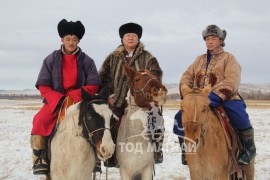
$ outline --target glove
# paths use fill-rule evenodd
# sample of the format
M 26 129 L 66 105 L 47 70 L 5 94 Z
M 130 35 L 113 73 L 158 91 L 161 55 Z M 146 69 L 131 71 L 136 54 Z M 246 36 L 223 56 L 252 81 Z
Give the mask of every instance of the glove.
M 209 97 L 210 101 L 210 106 L 214 108 L 215 108 L 221 104 L 222 100 L 219 96 L 212 92 L 211 92 L 208 97 Z

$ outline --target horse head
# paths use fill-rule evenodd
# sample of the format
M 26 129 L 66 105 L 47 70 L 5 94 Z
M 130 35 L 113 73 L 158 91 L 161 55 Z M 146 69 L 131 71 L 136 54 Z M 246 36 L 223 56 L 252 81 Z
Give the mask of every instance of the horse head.
M 134 96 L 135 103 L 140 107 L 143 108 L 149 108 L 151 102 L 154 102 L 156 106 L 160 106 L 164 104 L 166 100 L 167 89 L 166 88 L 150 71 L 146 70 L 141 70 L 137 72 L 130 68 L 128 65 L 124 64 L 124 69 L 128 79 L 130 82 L 130 92 L 132 96 Z
M 186 146 L 191 147 L 199 143 L 200 137 L 204 132 L 204 126 L 208 119 L 209 109 L 209 104 L 210 102 L 208 96 L 211 91 L 211 85 L 207 85 L 204 89 L 195 88 L 191 89 L 186 85 L 181 86 L 181 91 L 183 96 L 183 100 L 181 102 L 182 118 L 182 122 L 184 129 Z
M 81 125 L 83 130 L 82 131 L 84 138 L 86 138 L 91 145 L 96 148 L 96 152 L 99 159 L 103 160 L 107 159 L 111 157 L 115 149 L 115 145 L 113 142 L 110 130 L 110 122 L 114 116 L 107 103 L 107 97 L 108 99 L 107 93 L 105 96 L 102 91 L 95 95 L 89 95 L 82 87 L 82 97 L 83 101 L 82 101 L 80 106 L 79 125 Z

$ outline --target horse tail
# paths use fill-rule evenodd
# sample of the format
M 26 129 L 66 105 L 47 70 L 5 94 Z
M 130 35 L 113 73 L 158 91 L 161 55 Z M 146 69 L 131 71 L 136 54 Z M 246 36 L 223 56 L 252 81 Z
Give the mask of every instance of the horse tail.
M 132 179 L 133 180 L 142 180 L 142 178 L 141 173 L 134 175 Z

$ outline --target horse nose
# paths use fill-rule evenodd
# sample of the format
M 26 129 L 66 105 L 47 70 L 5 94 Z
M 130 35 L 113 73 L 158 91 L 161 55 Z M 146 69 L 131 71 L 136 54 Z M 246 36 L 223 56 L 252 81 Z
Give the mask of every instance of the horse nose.
M 115 149 L 115 144 L 112 144 L 112 146 L 102 145 L 100 148 L 101 155 L 106 159 L 112 156 Z
M 105 155 L 106 152 L 105 147 L 104 149 L 104 145 L 101 149 L 103 154 L 104 153 Z

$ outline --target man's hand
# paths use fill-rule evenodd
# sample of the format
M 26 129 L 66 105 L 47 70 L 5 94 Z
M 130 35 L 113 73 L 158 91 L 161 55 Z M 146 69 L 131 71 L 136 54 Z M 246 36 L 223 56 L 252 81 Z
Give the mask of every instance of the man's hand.
M 110 106 L 114 106 L 114 102 L 115 102 L 113 98 L 108 98 L 108 104 L 109 102 Z

